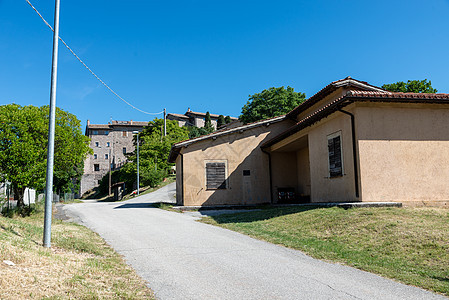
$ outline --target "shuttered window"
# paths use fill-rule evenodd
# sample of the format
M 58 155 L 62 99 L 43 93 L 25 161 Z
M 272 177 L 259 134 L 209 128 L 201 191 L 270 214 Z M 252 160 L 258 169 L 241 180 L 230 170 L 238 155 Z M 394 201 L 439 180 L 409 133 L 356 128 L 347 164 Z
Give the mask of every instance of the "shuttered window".
M 226 165 L 225 163 L 217 162 L 212 162 L 210 163 L 206 163 L 206 185 L 207 189 L 226 189 Z
M 342 158 L 341 139 L 341 135 L 339 134 L 333 134 L 335 135 L 328 136 L 328 142 L 329 164 L 329 176 L 332 177 L 342 176 L 343 175 Z

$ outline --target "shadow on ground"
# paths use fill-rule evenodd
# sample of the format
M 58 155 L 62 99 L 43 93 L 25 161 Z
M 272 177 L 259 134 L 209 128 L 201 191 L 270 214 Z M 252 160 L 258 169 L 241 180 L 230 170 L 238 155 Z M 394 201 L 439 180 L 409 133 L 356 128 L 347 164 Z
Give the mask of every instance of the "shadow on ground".
M 311 210 L 322 208 L 317 206 L 303 206 L 281 207 L 275 207 L 267 206 L 260 209 L 246 212 L 242 212 L 227 214 L 223 214 L 210 217 L 220 224 L 233 223 L 248 223 L 258 221 L 265 220 L 285 215 L 299 213 Z
M 130 208 L 165 208 L 165 206 L 173 205 L 171 204 L 173 203 L 158 202 L 156 203 L 126 203 L 122 205 L 116 207 L 113 209 Z

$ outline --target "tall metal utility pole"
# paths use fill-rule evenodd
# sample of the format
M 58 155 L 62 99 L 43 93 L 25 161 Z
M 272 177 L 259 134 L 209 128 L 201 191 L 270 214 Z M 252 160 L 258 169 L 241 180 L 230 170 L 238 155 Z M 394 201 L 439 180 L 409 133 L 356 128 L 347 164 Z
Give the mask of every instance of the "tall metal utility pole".
M 166 110 L 164 107 L 164 136 L 166 136 L 167 135 L 166 130 Z
M 111 174 L 112 170 L 111 163 L 112 165 L 111 156 L 111 146 L 110 144 L 108 157 L 109 167 L 109 183 L 108 196 L 112 195 L 111 194 Z
M 51 80 L 50 103 L 49 121 L 48 140 L 47 165 L 46 178 L 46 189 L 45 206 L 44 229 L 43 246 L 48 248 L 51 247 L 51 227 L 52 211 L 53 189 L 53 177 L 54 155 L 55 120 L 56 102 L 56 92 L 57 74 L 58 52 L 59 24 L 60 0 L 55 0 L 54 32 L 53 39 L 53 50 L 52 65 Z
M 139 165 L 139 135 L 139 131 L 137 134 L 137 194 L 139 197 L 140 193 L 140 182 Z

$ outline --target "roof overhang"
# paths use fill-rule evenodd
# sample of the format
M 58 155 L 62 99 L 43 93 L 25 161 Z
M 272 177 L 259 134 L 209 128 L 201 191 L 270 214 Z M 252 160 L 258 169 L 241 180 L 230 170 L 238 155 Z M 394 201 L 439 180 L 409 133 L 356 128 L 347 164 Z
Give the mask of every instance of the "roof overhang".
M 390 92 L 356 91 L 349 90 L 344 97 L 343 96 L 333 101 L 327 105 L 299 121 L 293 126 L 277 136 L 261 145 L 261 148 L 266 149 L 274 145 L 288 137 L 322 120 L 335 112 L 340 110 L 350 104 L 357 102 L 386 103 L 396 103 L 419 104 L 445 104 L 449 105 L 449 94 L 435 94 L 413 93 L 394 93 Z
M 279 122 L 286 119 L 286 115 L 282 115 L 282 116 L 271 118 L 237 127 L 228 129 L 220 130 L 214 132 L 210 134 L 191 139 L 180 142 L 172 145 L 168 160 L 170 163 L 174 163 L 177 157 L 180 153 L 180 149 L 185 148 L 192 144 L 202 141 L 210 139 L 215 139 L 222 136 L 231 134 L 236 133 L 241 133 L 244 131 L 257 127 L 265 125 L 266 126 L 270 125 L 270 124 Z
M 322 89 L 317 93 L 305 101 L 287 114 L 287 117 L 293 119 L 302 112 L 304 111 L 324 98 L 329 95 L 333 92 L 342 87 L 350 88 L 353 87 L 365 91 L 384 92 L 388 92 L 383 89 L 369 84 L 366 82 L 357 80 L 350 77 L 341 80 L 335 81 L 331 83 Z

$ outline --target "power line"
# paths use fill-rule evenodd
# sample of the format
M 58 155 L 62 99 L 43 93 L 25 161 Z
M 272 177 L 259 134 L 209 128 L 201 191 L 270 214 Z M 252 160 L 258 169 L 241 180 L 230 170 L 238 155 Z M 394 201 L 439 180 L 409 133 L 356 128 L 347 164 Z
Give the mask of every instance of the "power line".
M 150 113 L 142 110 L 136 107 L 124 99 L 113 90 L 100 78 L 83 62 L 80 58 L 67 44 L 59 35 L 58 37 L 59 39 L 65 46 L 76 58 L 96 79 L 100 82 L 111 92 L 118 98 L 131 107 L 145 114 L 152 115 L 156 115 L 164 113 L 164 111 L 163 111 L 156 113 Z M 54 30 L 52 27 L 44 18 L 35 7 L 31 4 L 29 0 L 25 0 L 39 16 L 50 29 L 54 32 Z

